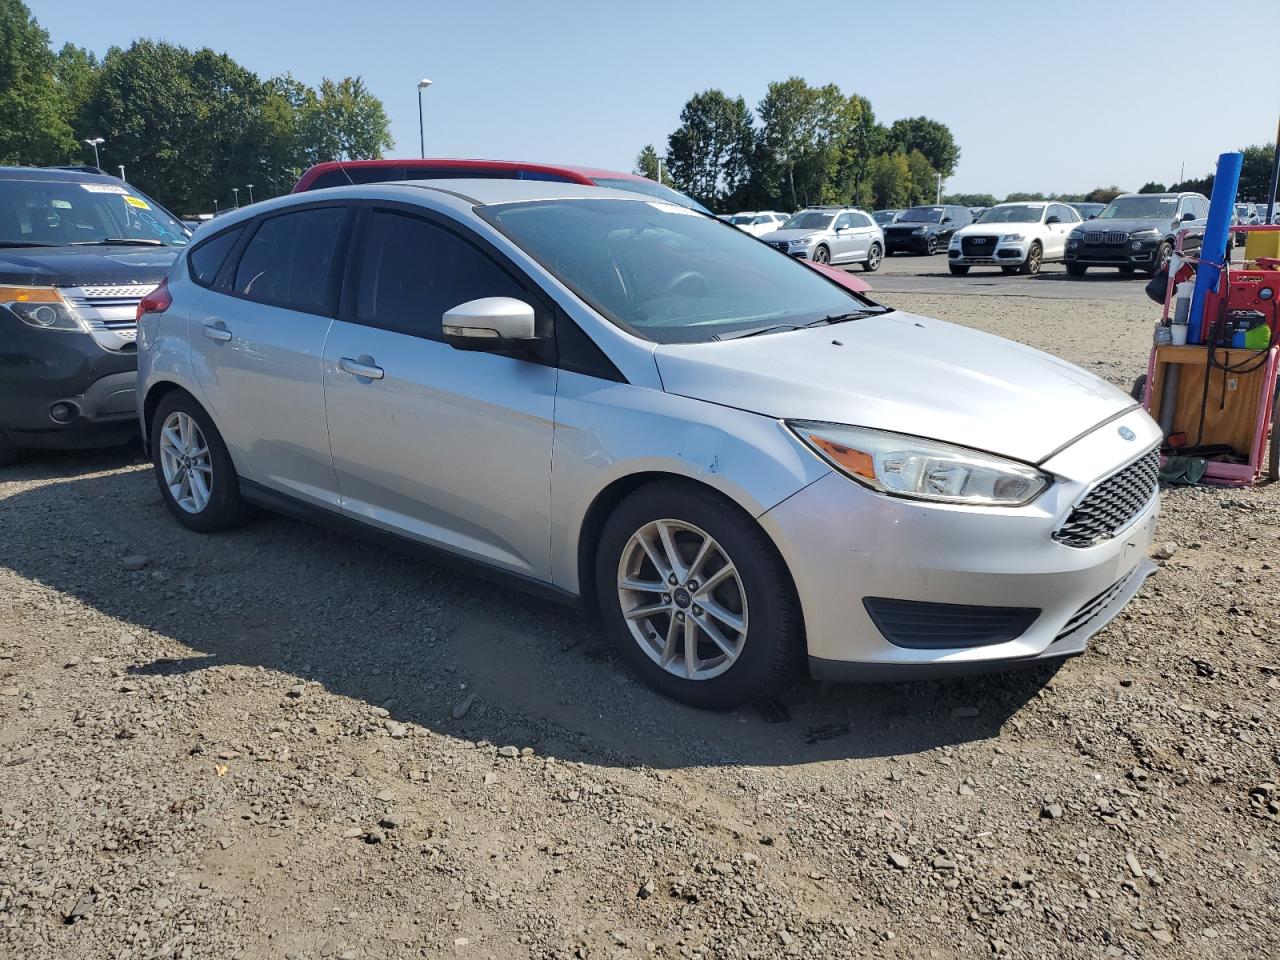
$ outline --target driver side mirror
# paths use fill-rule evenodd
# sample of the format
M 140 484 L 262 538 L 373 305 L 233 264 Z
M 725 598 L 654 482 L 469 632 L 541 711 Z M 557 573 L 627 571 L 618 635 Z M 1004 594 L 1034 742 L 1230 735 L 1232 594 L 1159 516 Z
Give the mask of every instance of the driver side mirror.
M 461 304 L 445 312 L 442 318 L 442 331 L 445 341 L 455 349 L 496 353 L 506 353 L 526 349 L 536 338 L 534 308 L 525 302 L 510 297 L 489 297 L 474 300 Z
M 1194 221 L 1196 218 L 1194 212 L 1186 212 L 1180 217 L 1180 222 L 1187 222 Z
M 1046 225 L 1058 224 L 1062 222 L 1061 217 L 1057 215 L 1050 215 L 1046 220 Z
M 941 221 L 942 224 L 952 223 L 952 218 L 949 216 L 944 216 Z

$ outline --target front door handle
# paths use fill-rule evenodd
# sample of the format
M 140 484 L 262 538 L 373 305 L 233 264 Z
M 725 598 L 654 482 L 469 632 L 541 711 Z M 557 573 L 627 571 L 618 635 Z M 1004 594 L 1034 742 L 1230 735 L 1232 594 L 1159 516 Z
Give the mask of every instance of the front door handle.
M 206 323 L 203 327 L 203 334 L 205 337 L 218 342 L 226 342 L 232 340 L 232 334 L 221 320 Z
M 341 358 L 338 365 L 341 370 L 355 377 L 370 380 L 379 380 L 384 378 L 384 370 L 373 363 L 373 358 L 363 354 L 360 358 Z

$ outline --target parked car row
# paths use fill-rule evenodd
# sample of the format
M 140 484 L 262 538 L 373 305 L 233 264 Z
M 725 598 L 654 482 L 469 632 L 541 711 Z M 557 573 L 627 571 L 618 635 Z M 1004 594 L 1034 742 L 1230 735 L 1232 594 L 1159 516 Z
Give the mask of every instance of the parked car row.
M 150 454 L 162 502 L 179 524 L 206 535 L 243 524 L 261 507 L 396 544 L 546 596 L 597 609 L 623 660 L 656 689 L 694 705 L 726 709 L 778 692 L 803 668 L 832 679 L 905 678 L 1018 666 L 1080 653 L 1155 569 L 1145 557 L 1156 524 L 1158 427 L 1127 395 L 1090 374 L 1018 344 L 874 303 L 831 274 L 818 250 L 870 266 L 884 235 L 868 214 L 846 208 L 812 210 L 785 252 L 669 198 L 555 176 L 524 177 L 518 164 L 505 175 L 371 182 L 302 191 L 229 212 L 189 236 L 141 195 L 106 177 L 66 180 L 29 169 L 4 179 L 8 258 L 0 323 L 6 360 L 0 431 L 28 415 L 36 432 L 58 432 L 61 402 L 83 412 L 80 371 L 109 356 L 106 415 L 115 422 L 127 397 Z M 74 355 L 61 376 L 43 369 L 66 350 Z M 129 283 L 88 253 L 133 271 Z M 114 320 L 126 299 L 137 324 Z

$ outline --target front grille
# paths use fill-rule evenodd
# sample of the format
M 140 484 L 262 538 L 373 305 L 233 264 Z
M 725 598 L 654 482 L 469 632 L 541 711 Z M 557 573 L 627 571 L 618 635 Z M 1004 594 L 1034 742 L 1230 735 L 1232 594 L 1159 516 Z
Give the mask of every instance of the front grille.
M 1125 232 L 1114 231 L 1110 232 L 1093 231 L 1085 233 L 1084 238 L 1086 243 L 1092 245 L 1100 245 L 1104 244 L 1113 245 L 1126 243 L 1128 236 Z
M 139 300 L 153 288 L 155 284 L 133 284 L 129 285 L 95 286 L 85 286 L 80 288 L 83 296 L 91 300 L 104 299 L 129 299 L 136 303 Z
M 775 241 L 770 243 L 770 245 L 781 251 L 786 252 L 788 251 L 788 242 L 784 241 Z
M 1120 592 L 1133 572 L 1116 582 L 1080 607 L 1067 622 L 1055 637 L 1055 643 L 1064 639 L 1093 620 L 1115 597 Z
M 991 256 L 998 242 L 998 237 L 992 236 L 966 236 L 961 238 L 961 251 L 966 256 Z
M 1067 546 L 1085 548 L 1112 537 L 1123 528 L 1148 505 L 1158 489 L 1159 457 L 1158 448 L 1154 448 L 1145 455 L 1101 482 L 1075 507 L 1065 522 L 1053 535 L 1054 539 Z
M 941 649 L 983 646 L 1004 643 L 1015 639 L 1027 630 L 1041 613 L 1038 608 L 999 607 L 938 603 L 874 597 L 866 597 L 863 602 L 866 610 L 884 637 L 896 646 L 917 649 Z

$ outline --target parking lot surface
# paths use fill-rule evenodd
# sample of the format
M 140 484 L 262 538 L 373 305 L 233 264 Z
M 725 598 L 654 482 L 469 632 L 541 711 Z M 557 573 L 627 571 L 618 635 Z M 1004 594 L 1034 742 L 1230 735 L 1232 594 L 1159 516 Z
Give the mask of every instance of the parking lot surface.
M 1161 571 L 1085 655 L 1060 666 L 957 681 L 868 686 L 799 685 L 771 702 L 719 715 L 666 702 L 625 673 L 593 618 L 284 518 L 265 517 L 230 535 L 198 537 L 166 515 L 148 466 L 128 451 L 38 455 L 0 477 L 0 957 L 104 958 L 693 957 L 1265 957 L 1277 950 L 1280 746 L 1275 707 L 1280 681 L 1280 495 L 1276 490 L 1168 489 L 1157 539 Z M 980 272 L 952 279 L 942 258 L 893 257 L 870 280 L 885 303 L 992 331 L 1056 353 L 1125 386 L 1144 369 L 1154 311 L 1139 280 L 1104 275 L 1069 281 L 1055 265 L 1035 279 Z

